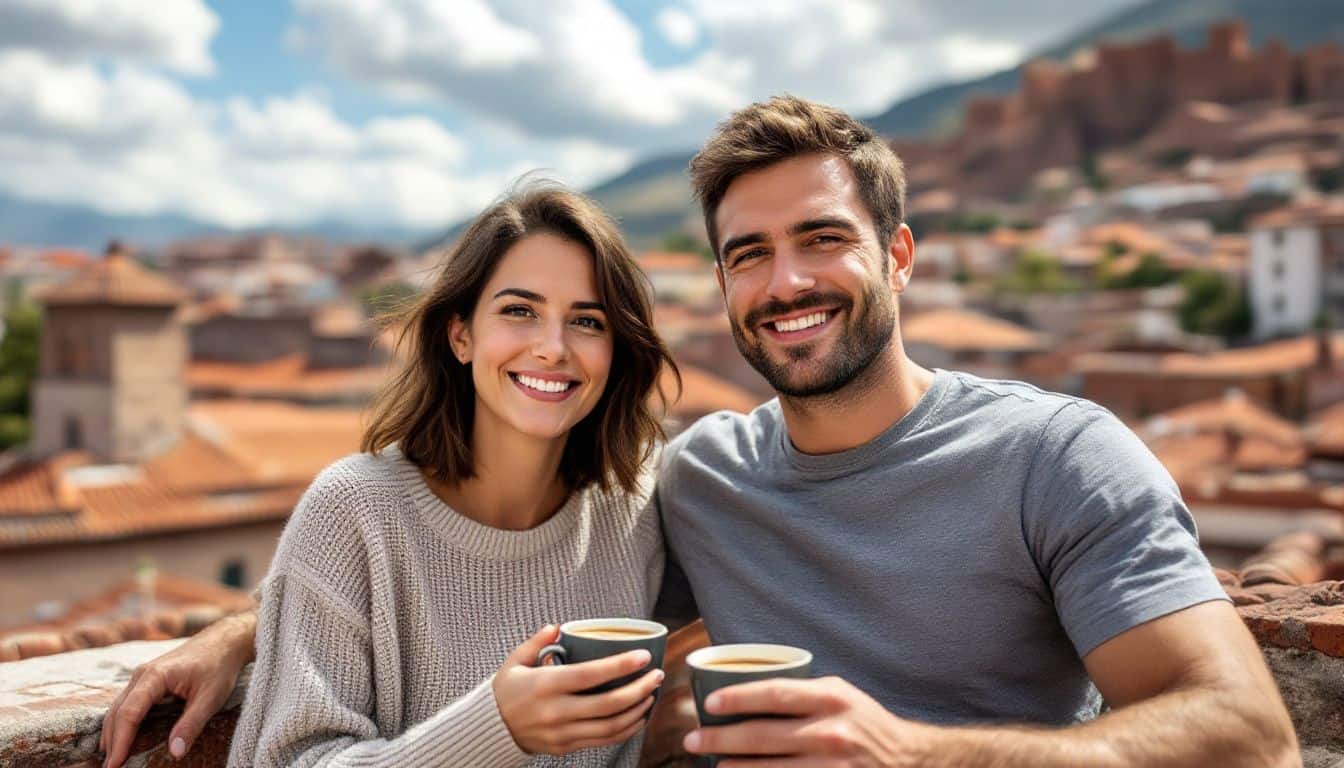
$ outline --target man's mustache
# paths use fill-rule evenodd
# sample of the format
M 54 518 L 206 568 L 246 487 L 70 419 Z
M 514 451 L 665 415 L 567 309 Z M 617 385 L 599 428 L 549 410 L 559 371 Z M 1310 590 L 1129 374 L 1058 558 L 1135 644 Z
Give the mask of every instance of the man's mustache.
M 745 327 L 755 329 L 766 319 L 799 311 L 821 307 L 837 307 L 841 309 L 849 309 L 853 302 L 849 297 L 838 293 L 809 293 L 792 302 L 787 303 L 777 300 L 772 300 L 758 306 L 749 311 L 742 322 Z

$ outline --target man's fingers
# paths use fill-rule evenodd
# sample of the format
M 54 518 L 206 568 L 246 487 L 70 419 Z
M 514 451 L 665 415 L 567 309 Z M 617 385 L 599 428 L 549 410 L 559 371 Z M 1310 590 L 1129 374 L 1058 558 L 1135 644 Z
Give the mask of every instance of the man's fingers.
M 555 670 L 555 680 L 561 692 L 573 693 L 586 690 L 620 677 L 637 672 L 651 662 L 651 654 L 646 649 L 627 652 L 587 662 L 566 665 Z
M 584 720 L 609 717 L 626 711 L 644 700 L 649 699 L 661 683 L 663 678 L 663 671 L 654 669 L 648 672 L 636 680 L 614 690 L 598 694 L 574 695 L 566 697 L 565 711 L 576 720 Z
M 761 755 L 784 756 L 807 753 L 811 737 L 815 736 L 817 720 L 789 719 L 754 719 L 732 725 L 700 728 L 687 736 L 683 744 L 688 752 L 695 754 L 734 755 Z
M 757 714 L 774 714 L 801 717 L 828 711 L 838 704 L 835 693 L 820 680 L 805 680 L 776 678 L 724 687 L 713 693 L 706 699 L 706 707 L 710 713 L 718 715 Z

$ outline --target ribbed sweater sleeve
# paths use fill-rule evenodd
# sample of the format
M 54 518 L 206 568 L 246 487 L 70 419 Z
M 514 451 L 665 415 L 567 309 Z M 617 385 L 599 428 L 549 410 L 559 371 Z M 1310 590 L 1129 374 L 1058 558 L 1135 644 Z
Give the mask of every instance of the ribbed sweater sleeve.
M 230 755 L 229 766 L 275 766 L 377 768 L 386 767 L 474 766 L 502 768 L 524 764 L 531 757 L 516 745 L 500 715 L 489 679 L 395 738 L 381 738 L 371 715 L 375 698 L 368 624 L 298 562 L 272 573 L 264 587 L 257 632 L 257 655 L 253 675 Z

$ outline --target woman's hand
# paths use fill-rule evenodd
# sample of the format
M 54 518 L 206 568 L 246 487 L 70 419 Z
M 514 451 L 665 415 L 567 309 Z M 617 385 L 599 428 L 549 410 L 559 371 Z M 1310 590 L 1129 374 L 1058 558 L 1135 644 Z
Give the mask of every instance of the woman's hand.
M 185 709 L 169 735 L 169 752 L 179 760 L 192 745 L 210 719 L 226 702 L 233 690 L 241 670 L 253 658 L 256 615 L 250 612 L 220 619 L 171 651 L 138 667 L 121 693 L 106 714 L 100 738 L 100 748 L 106 756 L 105 768 L 118 768 L 127 758 L 139 726 L 151 707 L 170 694 L 186 699 Z
M 662 682 L 663 672 L 655 668 L 624 687 L 598 694 L 583 694 L 579 692 L 638 671 L 650 662 L 650 653 L 642 649 L 588 662 L 565 665 L 536 666 L 537 654 L 548 644 L 558 639 L 558 628 L 548 625 L 514 650 L 495 675 L 493 689 L 500 713 L 516 743 L 528 753 L 564 754 L 580 749 L 625 742 L 644 726 L 644 716 L 653 702 L 652 696 Z

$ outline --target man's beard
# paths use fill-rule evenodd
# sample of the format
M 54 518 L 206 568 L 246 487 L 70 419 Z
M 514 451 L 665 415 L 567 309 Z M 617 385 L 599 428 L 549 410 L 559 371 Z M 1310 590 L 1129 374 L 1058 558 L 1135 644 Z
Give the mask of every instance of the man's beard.
M 792 398 L 810 398 L 834 394 L 848 385 L 868 369 L 890 343 L 895 328 L 895 314 L 890 295 L 884 294 L 874 285 L 865 286 L 862 312 L 857 317 L 853 312 L 854 300 L 841 294 L 809 294 L 790 304 L 773 300 L 750 311 L 741 325 L 734 319 L 730 324 L 737 347 L 743 356 L 769 383 L 780 395 Z M 810 358 L 818 341 L 789 346 L 785 351 L 788 360 L 781 362 L 772 358 L 765 348 L 760 322 L 764 318 L 823 306 L 836 307 L 848 320 L 827 360 L 812 360 L 812 367 L 799 365 Z M 755 341 L 747 340 L 742 326 L 753 329 Z M 813 367 L 819 370 L 810 376 L 805 369 Z

